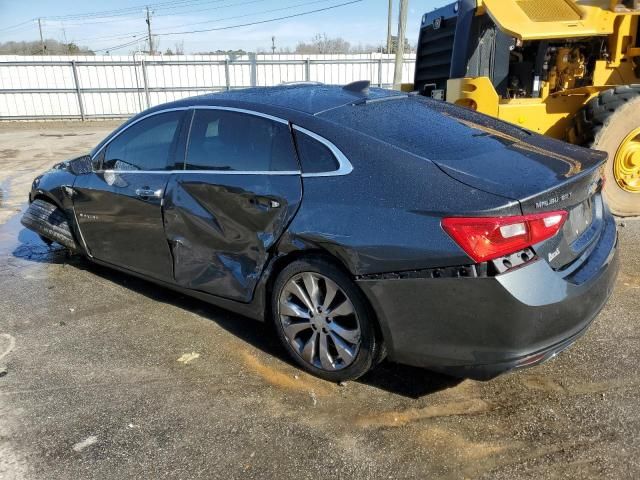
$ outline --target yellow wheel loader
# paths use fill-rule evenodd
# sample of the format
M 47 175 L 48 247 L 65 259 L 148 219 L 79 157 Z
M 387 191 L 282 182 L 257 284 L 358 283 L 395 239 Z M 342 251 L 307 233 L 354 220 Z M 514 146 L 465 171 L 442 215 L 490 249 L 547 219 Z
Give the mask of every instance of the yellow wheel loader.
M 612 211 L 621 216 L 640 215 L 640 36 L 638 32 L 640 13 L 640 0 L 459 0 L 422 16 L 413 89 L 422 94 L 464 106 L 515 124 L 532 131 L 608 152 L 605 195 Z

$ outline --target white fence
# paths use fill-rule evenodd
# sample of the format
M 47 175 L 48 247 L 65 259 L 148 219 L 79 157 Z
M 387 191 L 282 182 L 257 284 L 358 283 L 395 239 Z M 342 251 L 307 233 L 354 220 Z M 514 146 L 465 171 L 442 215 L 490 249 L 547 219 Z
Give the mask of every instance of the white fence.
M 151 106 L 194 95 L 253 86 L 270 86 L 288 82 L 313 81 L 331 84 L 344 84 L 357 80 L 370 80 L 373 86 L 390 87 L 393 81 L 394 55 L 372 53 L 357 55 L 276 55 L 252 54 L 235 57 L 220 55 L 149 56 L 0 56 L 0 120 L 23 119 L 79 119 L 127 117 Z M 415 54 L 406 54 L 403 68 L 403 82 L 413 82 Z

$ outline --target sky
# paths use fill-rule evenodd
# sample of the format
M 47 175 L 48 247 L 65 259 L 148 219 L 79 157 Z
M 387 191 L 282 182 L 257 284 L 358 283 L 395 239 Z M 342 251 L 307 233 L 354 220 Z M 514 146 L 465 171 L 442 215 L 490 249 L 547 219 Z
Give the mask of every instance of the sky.
M 271 49 L 271 37 L 275 36 L 276 48 L 294 48 L 300 42 L 308 42 L 317 32 L 332 37 L 342 37 L 353 45 L 380 45 L 386 42 L 388 0 L 364 0 L 336 8 L 272 22 L 208 32 L 186 34 L 180 32 L 226 27 L 272 19 L 325 8 L 345 3 L 351 0 L 172 0 L 112 0 L 107 2 L 92 0 L 0 0 L 0 42 L 39 39 L 37 17 L 41 18 L 44 37 L 88 46 L 99 54 L 108 50 L 113 54 L 125 54 L 144 47 L 146 36 L 145 5 L 149 5 L 152 12 L 151 22 L 153 35 L 159 34 L 159 50 L 175 49 L 176 44 L 183 42 L 185 53 L 237 49 L 249 51 L 266 51 Z M 412 44 L 417 42 L 421 17 L 425 13 L 450 2 L 446 0 L 410 0 L 407 27 L 407 36 Z M 394 0 L 392 32 L 397 33 L 399 0 Z M 161 35 L 174 32 L 180 33 L 175 35 Z

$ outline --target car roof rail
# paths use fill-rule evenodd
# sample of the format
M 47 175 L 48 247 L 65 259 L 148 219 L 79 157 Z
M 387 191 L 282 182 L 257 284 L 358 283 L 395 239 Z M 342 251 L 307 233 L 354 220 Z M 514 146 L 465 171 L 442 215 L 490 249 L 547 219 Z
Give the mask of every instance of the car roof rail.
M 315 81 L 290 81 L 286 82 L 282 82 L 278 85 L 282 86 L 286 86 L 305 85 L 324 85 L 324 83 L 323 82 Z

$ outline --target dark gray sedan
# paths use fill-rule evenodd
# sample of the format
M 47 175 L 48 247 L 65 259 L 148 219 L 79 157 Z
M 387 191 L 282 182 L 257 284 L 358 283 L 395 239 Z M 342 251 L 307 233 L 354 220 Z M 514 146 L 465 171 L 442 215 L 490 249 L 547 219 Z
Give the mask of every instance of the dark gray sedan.
M 62 163 L 35 179 L 23 223 L 47 240 L 58 242 L 96 262 L 119 269 L 256 319 L 272 321 L 285 349 L 300 366 L 321 377 L 336 382 L 361 376 L 384 358 L 460 376 L 490 378 L 511 369 L 539 364 L 568 346 L 582 334 L 609 298 L 617 271 L 617 227 L 601 197 L 603 154 L 543 137 L 461 108 L 421 97 L 374 89 L 361 82 L 347 86 L 299 85 L 254 89 L 190 98 L 152 108 L 127 121 L 86 156 Z

